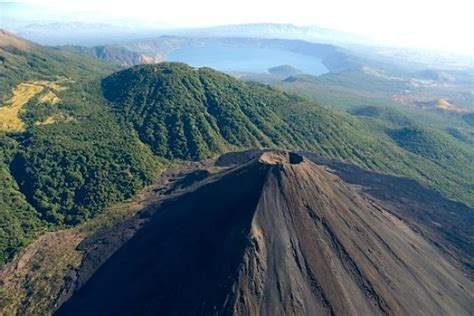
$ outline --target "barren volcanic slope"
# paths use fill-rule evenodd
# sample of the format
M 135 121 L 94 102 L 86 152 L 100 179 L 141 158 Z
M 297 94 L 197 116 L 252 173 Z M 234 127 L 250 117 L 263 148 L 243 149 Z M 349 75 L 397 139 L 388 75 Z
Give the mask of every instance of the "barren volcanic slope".
M 203 181 L 194 191 L 183 194 L 159 206 L 150 221 L 100 268 L 79 291 L 58 310 L 57 315 L 147 314 L 186 315 L 237 314 L 241 315 L 394 314 L 462 315 L 474 311 L 474 284 L 426 241 L 400 220 L 322 167 L 297 154 L 273 151 L 265 153 L 250 161 Z

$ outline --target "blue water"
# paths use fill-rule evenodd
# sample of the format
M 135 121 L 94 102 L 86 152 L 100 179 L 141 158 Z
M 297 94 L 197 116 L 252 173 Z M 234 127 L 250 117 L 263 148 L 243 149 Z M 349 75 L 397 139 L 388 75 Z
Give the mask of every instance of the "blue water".
M 208 67 L 223 71 L 251 72 L 258 73 L 266 72 L 269 68 L 282 65 L 290 65 L 308 74 L 316 75 L 320 75 L 328 72 L 328 69 L 324 66 L 319 58 L 277 49 L 252 48 L 217 46 L 208 46 L 210 47 L 188 48 L 183 48 L 177 49 L 171 52 L 168 57 L 167 61 L 183 62 L 195 67 Z

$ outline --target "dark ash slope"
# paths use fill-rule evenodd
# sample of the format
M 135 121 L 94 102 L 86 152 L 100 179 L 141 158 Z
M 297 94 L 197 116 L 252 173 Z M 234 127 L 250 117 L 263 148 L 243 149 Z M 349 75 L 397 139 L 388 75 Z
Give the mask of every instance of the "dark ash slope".
M 474 307 L 472 301 L 473 283 L 418 234 L 379 205 L 371 201 L 325 169 L 297 155 L 280 152 L 268 152 L 253 160 L 206 181 L 193 192 L 177 197 L 159 208 L 150 222 L 105 263 L 79 291 L 58 311 L 57 315 L 143 314 L 178 315 L 189 314 L 208 315 L 213 314 L 270 315 L 359 314 L 363 315 L 396 314 L 468 314 Z

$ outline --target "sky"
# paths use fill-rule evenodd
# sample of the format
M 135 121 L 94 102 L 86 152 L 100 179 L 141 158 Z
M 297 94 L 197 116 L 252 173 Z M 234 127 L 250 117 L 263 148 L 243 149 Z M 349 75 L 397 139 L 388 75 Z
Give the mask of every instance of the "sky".
M 88 0 L 74 1 L 70 0 L 54 1 L 37 0 L 15 1 L 16 5 L 2 6 L 6 1 L 0 0 L 0 19 L 15 19 L 35 22 L 54 21 L 109 22 L 136 23 L 173 28 L 202 27 L 232 24 L 257 23 L 289 23 L 297 25 L 325 27 L 359 34 L 384 44 L 406 47 L 423 48 L 474 55 L 474 42 L 472 34 L 474 27 L 474 0 L 399 0 L 395 1 L 373 0 L 358 0 L 354 1 L 340 0 L 234 0 L 230 1 L 204 0 L 185 1 L 181 0 L 154 1 L 136 0 Z

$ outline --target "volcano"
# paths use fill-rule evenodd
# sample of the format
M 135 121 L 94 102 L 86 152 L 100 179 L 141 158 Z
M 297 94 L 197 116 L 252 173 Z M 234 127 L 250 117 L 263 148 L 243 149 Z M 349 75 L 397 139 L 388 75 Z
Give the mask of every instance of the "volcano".
M 474 286 L 458 266 L 400 219 L 322 166 L 314 163 L 299 154 L 282 151 L 266 151 L 247 161 L 240 162 L 202 181 L 191 190 L 171 198 L 154 209 L 150 220 L 100 267 L 57 311 L 57 315 L 332 315 L 468 314 L 474 310 Z

